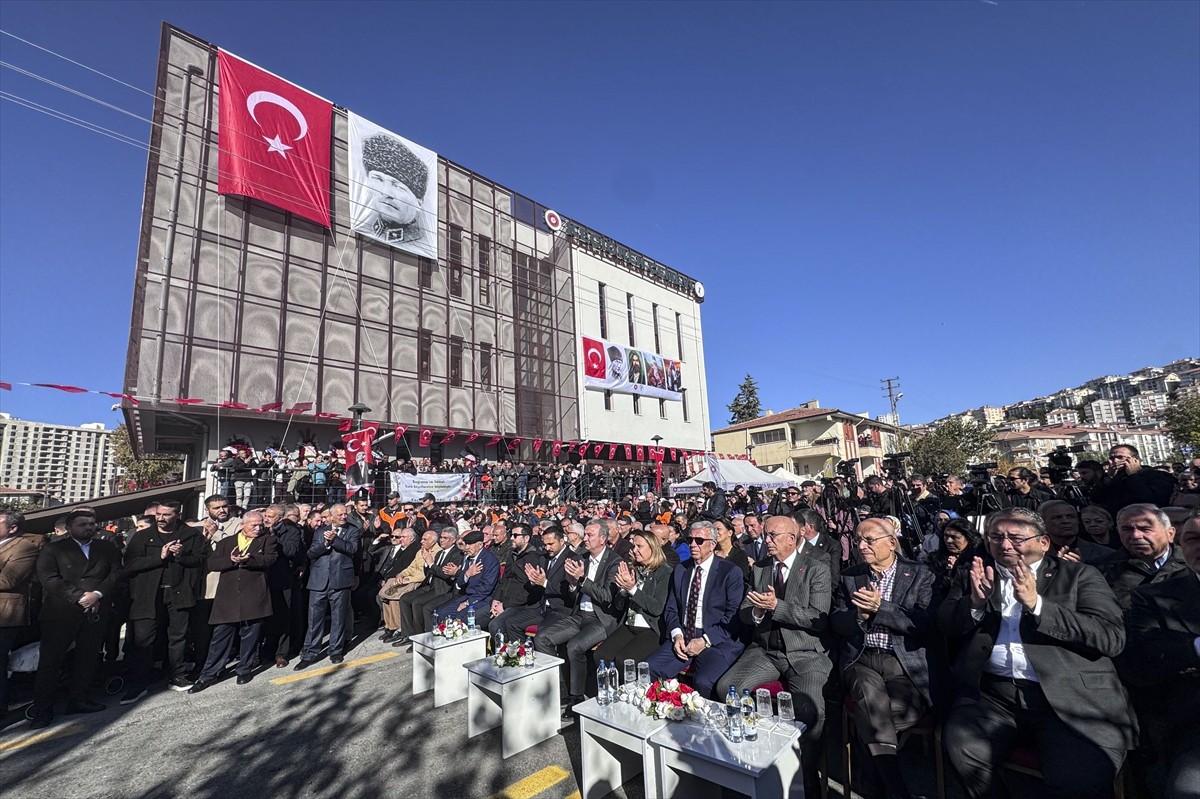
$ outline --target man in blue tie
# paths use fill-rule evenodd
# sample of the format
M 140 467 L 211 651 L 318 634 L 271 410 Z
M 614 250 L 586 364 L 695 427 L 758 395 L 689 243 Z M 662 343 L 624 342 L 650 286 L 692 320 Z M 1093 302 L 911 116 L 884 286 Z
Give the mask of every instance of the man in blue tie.
M 327 611 L 331 617 L 329 651 L 331 663 L 343 663 L 347 640 L 348 606 L 350 593 L 354 579 L 354 560 L 360 545 L 361 529 L 347 522 L 348 511 L 344 504 L 335 504 L 330 509 L 331 524 L 317 529 L 308 552 L 310 563 L 308 582 L 309 596 L 309 626 L 300 660 L 293 669 L 303 670 L 318 660 L 325 631 Z
M 483 532 L 472 530 L 462 537 L 465 553 L 461 568 L 446 567 L 447 572 L 454 574 L 456 588 L 451 599 L 440 606 L 427 605 L 425 609 L 425 630 L 432 630 L 435 609 L 441 618 L 456 618 L 465 623 L 469 606 L 474 605 L 480 614 L 490 606 L 490 599 L 498 584 L 500 575 L 499 561 L 490 549 L 485 548 Z

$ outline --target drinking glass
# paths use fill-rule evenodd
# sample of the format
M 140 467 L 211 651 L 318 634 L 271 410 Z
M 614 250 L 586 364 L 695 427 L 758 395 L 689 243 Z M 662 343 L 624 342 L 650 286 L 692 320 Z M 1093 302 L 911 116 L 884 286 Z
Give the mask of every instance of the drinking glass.
M 769 690 L 764 688 L 759 688 L 756 692 L 756 702 L 758 715 L 765 721 L 770 719 L 773 714 L 773 701 Z
M 644 689 L 650 685 L 649 667 L 648 662 L 642 662 L 637 663 L 637 681 Z
M 627 685 L 632 685 L 637 680 L 636 663 L 633 659 L 625 659 L 623 662 L 623 682 Z
M 794 723 L 795 719 L 792 693 L 784 691 L 777 694 L 778 710 L 779 718 L 781 722 L 790 723 Z

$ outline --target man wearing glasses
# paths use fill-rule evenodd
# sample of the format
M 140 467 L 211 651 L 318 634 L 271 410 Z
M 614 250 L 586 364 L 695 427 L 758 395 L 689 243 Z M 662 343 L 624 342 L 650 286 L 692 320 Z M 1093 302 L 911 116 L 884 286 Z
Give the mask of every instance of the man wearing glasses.
M 688 539 L 691 561 L 674 569 L 663 622 L 669 631 L 668 639 L 648 660 L 651 676 L 656 679 L 676 677 L 688 664 L 692 665 L 696 690 L 703 696 L 709 697 L 716 682 L 738 658 L 744 647 L 737 637 L 736 616 L 744 596 L 745 587 L 741 569 L 729 560 L 714 557 L 716 546 L 716 529 L 710 521 L 702 520 L 691 524 Z
M 830 568 L 816 549 L 801 548 L 800 528 L 794 517 L 773 517 L 765 523 L 767 546 L 771 557 L 752 569 L 750 589 L 740 607 L 741 621 L 753 629 L 753 642 L 720 679 L 718 695 L 727 693 L 730 685 L 752 689 L 766 682 L 782 680 L 794 697 L 795 717 L 808 727 L 800 742 L 805 796 L 819 796 L 817 769 L 824 716 L 823 686 L 827 682 L 832 666 L 827 647 L 821 638 L 828 626 L 832 590 Z
M 477 622 L 480 628 L 487 629 L 492 633 L 505 630 L 507 621 L 518 611 L 539 604 L 543 594 L 543 586 L 532 581 L 529 575 L 545 568 L 546 562 L 545 554 L 532 546 L 532 530 L 528 524 L 521 522 L 512 525 L 509 535 L 511 548 L 503 564 L 502 575 L 490 602 L 477 609 Z
M 977 557 L 950 590 L 937 614 L 944 633 L 966 639 L 952 670 L 957 688 L 954 705 L 945 724 L 945 745 L 952 765 L 970 797 L 1000 796 L 1000 768 L 1019 744 L 1031 746 L 1038 752 L 1047 796 L 1111 797 L 1114 776 L 1134 742 L 1136 730 L 1128 699 L 1111 659 L 1122 651 L 1126 639 L 1121 610 L 1112 591 L 1097 570 L 1085 564 L 1049 556 L 1051 543 L 1040 515 L 1021 507 L 993 512 L 987 519 L 985 541 L 988 557 Z

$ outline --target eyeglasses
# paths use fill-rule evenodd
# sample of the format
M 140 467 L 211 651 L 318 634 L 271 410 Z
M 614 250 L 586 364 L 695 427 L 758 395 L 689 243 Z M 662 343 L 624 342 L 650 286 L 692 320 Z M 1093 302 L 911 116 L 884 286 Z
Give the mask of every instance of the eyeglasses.
M 699 536 L 690 536 L 685 539 L 689 544 L 702 545 L 706 543 L 716 540 Z
M 879 536 L 870 538 L 854 536 L 851 540 L 855 546 L 859 546 L 865 543 L 868 545 L 873 547 L 877 542 L 885 540 L 891 536 Z
M 1007 541 L 1013 546 L 1017 547 L 1033 539 L 1041 537 L 1037 535 L 1027 536 L 1021 537 L 989 534 L 985 537 L 989 543 L 999 545 Z
M 389 537 L 393 540 L 399 540 L 403 538 L 403 536 L 397 535 L 393 535 Z
M 789 490 L 784 492 L 786 496 L 787 495 L 799 495 L 801 492 L 797 490 Z

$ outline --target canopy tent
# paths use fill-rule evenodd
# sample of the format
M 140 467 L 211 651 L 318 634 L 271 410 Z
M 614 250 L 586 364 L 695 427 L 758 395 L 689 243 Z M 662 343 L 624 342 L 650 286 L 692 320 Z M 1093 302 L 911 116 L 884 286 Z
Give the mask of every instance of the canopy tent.
M 796 474 L 785 467 L 781 466 L 769 472 L 770 476 L 776 479 L 788 480 L 791 484 L 798 487 L 805 481 L 814 481 L 818 478 L 809 475 L 801 476 Z
M 710 461 L 710 465 L 692 477 L 670 487 L 670 494 L 674 496 L 699 494 L 702 484 L 711 480 L 724 490 L 730 490 L 739 485 L 748 487 L 755 486 L 765 490 L 785 488 L 796 484 L 788 478 L 767 473 L 748 461 L 740 460 L 715 460 L 717 474 L 713 476 L 714 461 Z

